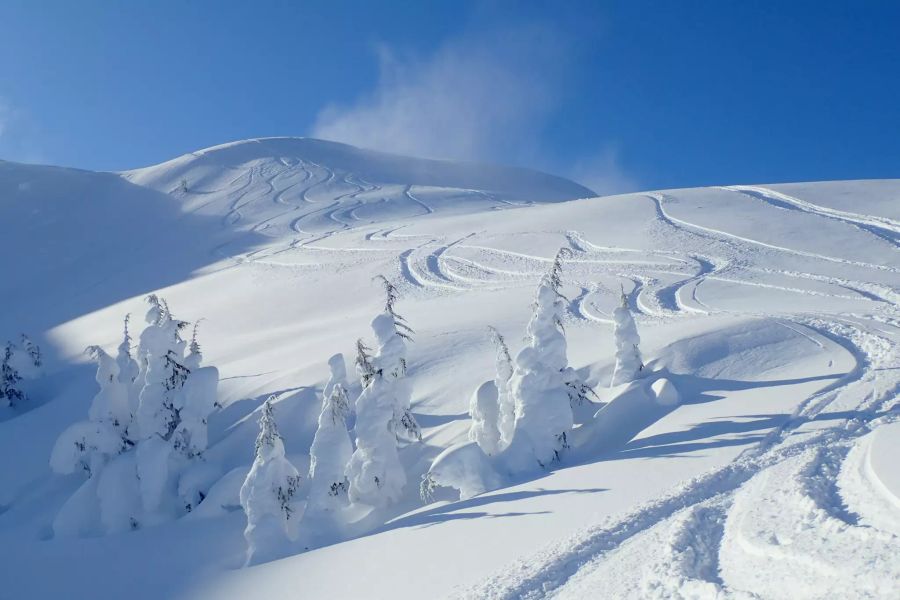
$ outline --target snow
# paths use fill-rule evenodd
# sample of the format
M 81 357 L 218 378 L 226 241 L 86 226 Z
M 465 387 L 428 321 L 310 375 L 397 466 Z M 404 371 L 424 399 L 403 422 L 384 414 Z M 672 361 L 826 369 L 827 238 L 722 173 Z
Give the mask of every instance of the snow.
M 658 405 L 671 407 L 680 404 L 680 396 L 672 383 L 664 377 L 653 382 L 651 387 Z
M 0 162 L 0 237 L 15 251 L 1 282 L 0 340 L 17 340 L 24 331 L 41 346 L 45 361 L 22 406 L 0 409 L 0 553 L 7 573 L 2 594 L 17 598 L 470 597 L 896 597 L 900 548 L 900 469 L 897 464 L 900 300 L 900 181 L 825 182 L 675 190 L 598 198 L 574 183 L 533 172 L 390 156 L 318 140 L 279 138 L 235 142 L 120 175 Z M 197 407 L 191 438 L 203 457 L 188 467 L 163 444 L 109 457 L 97 479 L 87 476 L 71 443 L 53 447 L 65 430 L 86 420 L 100 387 L 84 347 L 98 345 L 115 360 L 116 383 L 128 389 L 137 365 L 118 353 L 124 315 L 143 316 L 148 293 L 165 297 L 181 320 L 202 322 L 203 361 L 185 382 L 183 405 Z M 377 509 L 340 509 L 346 527 L 308 536 L 319 522 L 302 513 L 313 483 L 304 475 L 296 491 L 296 541 L 283 533 L 283 521 L 254 520 L 287 542 L 270 555 L 284 558 L 246 568 L 245 514 L 239 493 L 253 463 L 261 404 L 272 395 L 288 473 L 306 474 L 325 399 L 339 382 L 358 411 L 346 416 L 358 445 L 388 449 L 395 486 Z M 536 289 L 561 246 L 567 248 L 558 312 L 565 330 L 563 363 L 598 395 L 572 411 L 570 450 L 548 468 L 519 474 L 499 473 L 469 436 L 472 392 L 494 385 L 502 435 L 516 385 L 484 328 L 501 330 L 515 358 L 523 349 Z M 366 395 L 344 365 L 362 336 L 390 372 L 406 361 L 405 391 Z M 641 342 L 642 378 L 610 387 L 616 365 L 615 323 L 623 292 Z M 397 285 L 399 311 L 416 332 L 401 352 L 386 327 L 369 328 L 385 306 L 379 274 Z M 407 406 L 421 429 L 422 440 L 401 439 L 386 429 Z M 430 470 L 437 485 L 429 502 L 419 499 L 419 481 Z M 141 387 L 130 386 L 127 405 L 134 412 Z

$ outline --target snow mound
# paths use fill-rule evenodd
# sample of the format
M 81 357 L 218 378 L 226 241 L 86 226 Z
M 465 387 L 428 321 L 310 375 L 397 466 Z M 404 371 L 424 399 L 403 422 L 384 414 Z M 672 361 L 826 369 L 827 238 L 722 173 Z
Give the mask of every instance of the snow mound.
M 677 406 L 680 402 L 680 397 L 676 388 L 668 379 L 661 378 L 653 382 L 651 388 L 655 396 L 657 404 L 663 406 L 672 407 Z

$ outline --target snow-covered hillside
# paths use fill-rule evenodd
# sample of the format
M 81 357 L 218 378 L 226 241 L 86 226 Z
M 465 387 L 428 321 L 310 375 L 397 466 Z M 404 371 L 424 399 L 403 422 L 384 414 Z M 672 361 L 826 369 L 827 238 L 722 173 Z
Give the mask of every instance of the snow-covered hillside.
M 13 251 L 1 282 L 0 340 L 26 332 L 45 349 L 44 372 L 26 403 L 0 412 L 0 597 L 181 598 L 660 597 L 898 597 L 900 584 L 900 471 L 897 467 L 900 370 L 900 181 L 858 181 L 673 190 L 598 198 L 574 182 L 530 171 L 396 157 L 315 139 L 274 138 L 227 144 L 119 175 L 0 162 L 0 236 Z M 203 457 L 224 474 L 196 510 L 176 520 L 121 533 L 68 538 L 54 531 L 54 519 L 86 477 L 51 473 L 49 459 L 55 441 L 70 424 L 85 418 L 97 387 L 84 347 L 97 344 L 114 354 L 125 314 L 144 315 L 147 293 L 163 296 L 178 318 L 200 324 L 204 361 L 219 368 L 219 409 L 209 418 L 209 446 Z M 262 402 L 270 396 L 286 455 L 305 479 L 331 355 L 342 352 L 351 368 L 350 397 L 361 393 L 351 369 L 358 337 L 374 343 L 369 323 L 385 304 L 377 275 L 387 276 L 399 289 L 397 308 L 415 332 L 406 357 L 413 413 L 422 429 L 422 441 L 400 445 L 407 485 L 379 522 L 349 527 L 345 536 L 307 537 L 285 558 L 244 569 L 246 516 L 236 494 L 253 460 Z M 503 333 L 514 356 L 522 347 L 536 287 L 561 247 L 567 248 L 561 274 L 569 364 L 598 395 L 575 415 L 578 447 L 540 473 L 523 475 L 489 492 L 460 501 L 454 490 L 438 487 L 430 504 L 419 499 L 419 480 L 440 452 L 468 438 L 470 397 L 496 370 L 488 325 Z M 678 390 L 678 405 L 647 404 L 609 389 L 615 363 L 613 315 L 623 293 L 637 326 L 646 363 L 641 390 L 664 377 Z M 606 402 L 604 426 L 592 414 Z

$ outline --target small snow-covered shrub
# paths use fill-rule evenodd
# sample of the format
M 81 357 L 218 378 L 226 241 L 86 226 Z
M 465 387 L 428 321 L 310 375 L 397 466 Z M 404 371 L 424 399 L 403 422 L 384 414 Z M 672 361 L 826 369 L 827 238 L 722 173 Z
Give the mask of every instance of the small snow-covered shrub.
M 476 443 L 486 455 L 495 455 L 501 448 L 501 439 L 499 425 L 500 409 L 498 401 L 498 391 L 494 381 L 486 381 L 475 390 L 470 401 L 469 411 L 470 419 L 469 439 Z

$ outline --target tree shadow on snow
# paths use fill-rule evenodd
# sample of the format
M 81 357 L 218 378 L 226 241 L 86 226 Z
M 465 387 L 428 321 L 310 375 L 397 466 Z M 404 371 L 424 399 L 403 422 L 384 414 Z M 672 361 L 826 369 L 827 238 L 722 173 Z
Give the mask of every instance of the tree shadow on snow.
M 373 534 L 400 528 L 428 526 L 451 520 L 482 518 L 494 518 L 540 514 L 549 514 L 550 511 L 528 512 L 508 512 L 500 513 L 482 512 L 458 513 L 458 511 L 499 503 L 512 502 L 531 498 L 554 495 L 574 493 L 597 493 L 607 491 L 607 488 L 586 488 L 582 489 L 541 489 L 502 493 L 487 493 L 464 500 L 447 503 L 412 514 L 398 518 L 372 532 Z
M 685 430 L 659 434 L 635 440 L 640 433 L 678 408 L 654 406 L 643 408 L 641 414 L 633 414 L 606 433 L 594 444 L 579 455 L 573 455 L 565 465 L 584 464 L 621 458 L 682 457 L 687 453 L 726 447 L 747 445 L 761 441 L 772 429 L 783 426 L 790 418 L 790 413 L 743 415 L 733 418 L 723 417 L 696 424 Z M 788 379 L 752 381 L 703 377 L 689 374 L 674 374 L 662 369 L 651 374 L 653 379 L 664 377 L 673 382 L 681 397 L 681 405 L 692 405 L 711 402 L 725 397 L 713 392 L 729 392 L 794 385 L 812 382 L 839 381 L 844 374 L 830 374 Z

